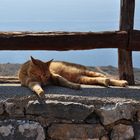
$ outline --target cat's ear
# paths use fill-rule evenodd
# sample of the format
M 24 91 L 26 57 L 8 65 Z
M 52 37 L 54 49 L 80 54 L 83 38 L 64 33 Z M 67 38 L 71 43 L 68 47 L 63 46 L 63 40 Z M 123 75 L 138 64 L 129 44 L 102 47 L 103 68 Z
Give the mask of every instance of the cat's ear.
M 52 60 L 46 62 L 47 67 L 49 67 L 51 63 L 54 59 L 50 59 Z
M 37 65 L 38 64 L 36 59 L 34 59 L 31 55 L 31 60 L 34 65 Z

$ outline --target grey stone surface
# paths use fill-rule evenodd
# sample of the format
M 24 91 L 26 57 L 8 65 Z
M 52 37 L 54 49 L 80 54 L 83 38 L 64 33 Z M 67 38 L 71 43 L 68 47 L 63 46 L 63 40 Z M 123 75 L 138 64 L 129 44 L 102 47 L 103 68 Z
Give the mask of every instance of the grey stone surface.
M 40 104 L 37 100 L 35 101 L 29 101 L 27 105 L 26 112 L 27 115 L 32 115 L 45 117 L 50 118 L 61 119 L 66 120 L 77 121 L 81 121 L 85 120 L 87 116 L 91 114 L 94 110 L 94 106 L 92 105 L 88 106 L 80 103 L 68 102 L 52 101 L 46 101 L 45 104 Z
M 132 140 L 134 138 L 134 134 L 133 127 L 129 125 L 119 124 L 115 126 L 114 126 L 112 131 L 111 134 L 111 140 Z
M 140 107 L 138 111 L 137 109 L 137 119 L 140 123 Z
M 13 116 L 16 117 L 14 116 L 20 117 L 24 116 L 24 105 L 20 104 L 16 102 L 6 102 L 4 103 L 5 105 L 5 110 L 9 115 L 13 117 Z
M 106 135 L 100 138 L 102 139 L 99 140 L 109 140 L 109 137 Z
M 103 136 L 106 135 L 106 132 L 104 128 L 99 124 L 91 124 L 93 125 L 89 124 L 54 124 L 48 128 L 48 137 L 54 140 L 93 140 L 98 139 Z
M 3 114 L 4 110 L 4 103 L 2 102 L 0 102 L 0 115 Z
M 98 115 L 94 112 L 95 113 L 91 113 L 86 119 L 85 122 L 91 124 L 95 124 L 100 123 L 100 120 Z
M 128 88 L 112 87 L 108 88 L 99 86 L 96 86 L 82 85 L 82 89 L 80 90 L 75 90 L 67 88 L 54 86 L 48 86 L 44 88 L 45 90 L 46 96 L 51 95 L 56 95 L 61 96 L 61 95 L 86 97 L 92 98 L 96 98 L 105 99 L 109 101 L 110 100 L 112 101 L 114 98 L 114 101 L 120 100 L 132 100 L 139 101 L 140 99 L 140 86 L 131 86 Z M 25 87 L 21 87 L 20 84 L 0 84 L 0 99 L 3 100 L 10 98 L 14 98 L 23 97 L 34 95 L 34 93 L 29 89 Z
M 140 140 L 140 122 L 136 122 L 134 123 L 133 124 L 134 131 L 135 139 L 136 140 Z
M 25 120 L 13 120 L 9 119 L 9 120 L 0 121 L 0 140 L 45 140 L 45 133 L 43 128 L 39 123 Z
M 132 104 L 118 103 L 116 104 L 109 104 L 105 105 L 98 109 L 96 111 L 100 118 L 102 123 L 105 125 L 108 125 L 122 119 L 129 120 L 133 120 L 133 117 L 135 113 L 135 109 Z

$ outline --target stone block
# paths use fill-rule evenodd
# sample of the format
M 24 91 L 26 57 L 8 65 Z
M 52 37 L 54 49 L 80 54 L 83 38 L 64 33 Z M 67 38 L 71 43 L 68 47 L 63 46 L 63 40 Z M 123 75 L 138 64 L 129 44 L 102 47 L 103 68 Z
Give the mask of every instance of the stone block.
M 133 115 L 135 111 L 134 107 L 132 105 L 123 103 L 118 103 L 116 104 L 108 104 L 103 106 L 96 110 L 97 113 L 101 120 L 101 121 L 104 125 L 108 125 L 113 123 L 119 120 L 124 119 L 129 120 L 133 120 Z
M 100 123 L 100 122 L 99 118 L 95 112 L 93 113 L 86 118 L 85 122 L 89 124 L 95 124 Z
M 114 126 L 112 131 L 111 134 L 111 140 L 132 140 L 134 138 L 134 134 L 133 127 L 129 125 L 119 124 L 115 126 Z
M 24 116 L 24 109 L 23 105 L 15 102 L 5 102 L 5 110 L 9 115 L 13 117 L 14 116 L 19 117 Z
M 109 140 L 109 137 L 106 135 L 102 137 L 101 136 L 100 140 Z
M 137 119 L 140 123 L 140 110 L 138 110 L 137 113 Z
M 79 103 L 69 102 L 52 101 L 48 100 L 45 104 L 41 104 L 37 101 L 29 101 L 29 102 L 26 109 L 26 114 L 29 115 L 34 115 L 41 116 L 47 118 L 52 118 L 64 120 L 79 121 L 77 122 L 85 120 L 94 110 L 94 106 L 91 105 L 89 106 Z
M 55 124 L 51 125 L 48 129 L 48 136 L 50 139 L 57 140 L 99 140 L 99 138 L 107 134 L 106 133 L 106 132 L 104 128 L 99 124 Z
M 140 122 L 135 122 L 133 125 L 134 130 L 135 140 L 140 140 Z
M 3 121 L 0 121 L 0 140 L 28 140 L 45 140 L 45 134 L 43 128 L 39 123 L 31 121 L 19 120 L 7 120 Z

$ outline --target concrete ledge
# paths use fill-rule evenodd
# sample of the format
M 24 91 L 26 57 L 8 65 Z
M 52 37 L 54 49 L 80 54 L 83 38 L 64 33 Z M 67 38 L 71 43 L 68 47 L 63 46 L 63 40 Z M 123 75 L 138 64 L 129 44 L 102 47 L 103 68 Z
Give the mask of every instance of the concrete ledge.
M 62 87 L 52 86 L 45 87 L 46 97 L 44 103 L 40 103 L 35 95 L 29 89 L 25 87 L 21 87 L 20 84 L 0 84 L 0 125 L 1 123 L 0 132 L 0 138 L 3 139 L 14 138 L 16 140 L 16 136 L 19 136 L 20 139 L 29 138 L 27 140 L 40 138 L 38 137 L 42 135 L 41 139 L 54 140 L 78 140 L 99 139 L 104 140 L 112 139 L 114 140 L 119 137 L 119 139 L 131 139 L 135 138 L 136 140 L 140 139 L 140 135 L 139 131 L 140 127 L 140 87 L 136 86 L 126 88 L 112 87 L 108 88 L 97 86 L 92 86 L 82 85 L 82 90 L 74 90 Z M 25 130 L 25 129 L 33 134 L 28 136 Z M 24 132 L 19 134 L 19 125 L 20 125 L 20 133 L 24 127 Z M 33 132 L 38 132 L 37 137 Z M 15 130 L 13 134 L 11 129 Z M 38 128 L 41 128 L 41 132 L 40 132 Z M 7 131 L 9 135 L 5 135 Z M 10 121 L 12 123 L 10 126 Z M 7 122 L 5 125 L 5 121 Z M 1 128 L 5 128 L 4 130 Z
M 115 102 L 120 101 L 118 102 L 130 100 L 133 101 L 139 101 L 140 99 L 140 86 L 130 86 L 126 88 L 116 87 L 109 87 L 109 88 L 98 86 L 82 85 L 82 89 L 80 90 L 75 90 L 67 88 L 55 86 L 50 86 L 44 87 L 46 94 L 46 98 L 50 98 L 52 99 L 53 97 L 59 100 L 62 96 L 71 97 L 69 100 L 73 99 L 71 98 L 78 97 L 79 99 L 79 100 L 83 98 L 88 98 L 86 99 L 92 100 L 97 99 L 109 102 Z M 0 84 L 0 100 L 6 100 L 10 98 L 20 98 L 24 99 L 24 96 L 26 99 L 26 97 L 35 95 L 31 90 L 26 87 L 21 87 L 20 84 Z M 68 101 L 68 99 L 67 98 L 66 101 Z

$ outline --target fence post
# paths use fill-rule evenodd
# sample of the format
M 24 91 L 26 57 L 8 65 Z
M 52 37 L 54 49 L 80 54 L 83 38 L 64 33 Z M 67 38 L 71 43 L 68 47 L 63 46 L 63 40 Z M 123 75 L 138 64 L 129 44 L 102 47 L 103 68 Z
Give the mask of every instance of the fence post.
M 118 49 L 118 61 L 119 71 L 119 75 L 120 79 L 123 79 L 128 81 L 129 85 L 133 85 L 135 84 L 134 79 L 133 67 L 132 56 L 132 51 L 128 51 L 123 49 Z M 124 30 L 128 31 L 129 34 L 132 29 L 133 31 L 134 19 L 134 14 L 135 4 L 135 0 L 120 0 L 121 4 L 120 2 L 121 9 L 120 7 L 121 10 L 120 15 L 120 30 Z M 129 43 L 130 35 L 128 35 L 128 38 L 126 43 L 126 47 L 129 47 L 130 44 Z

